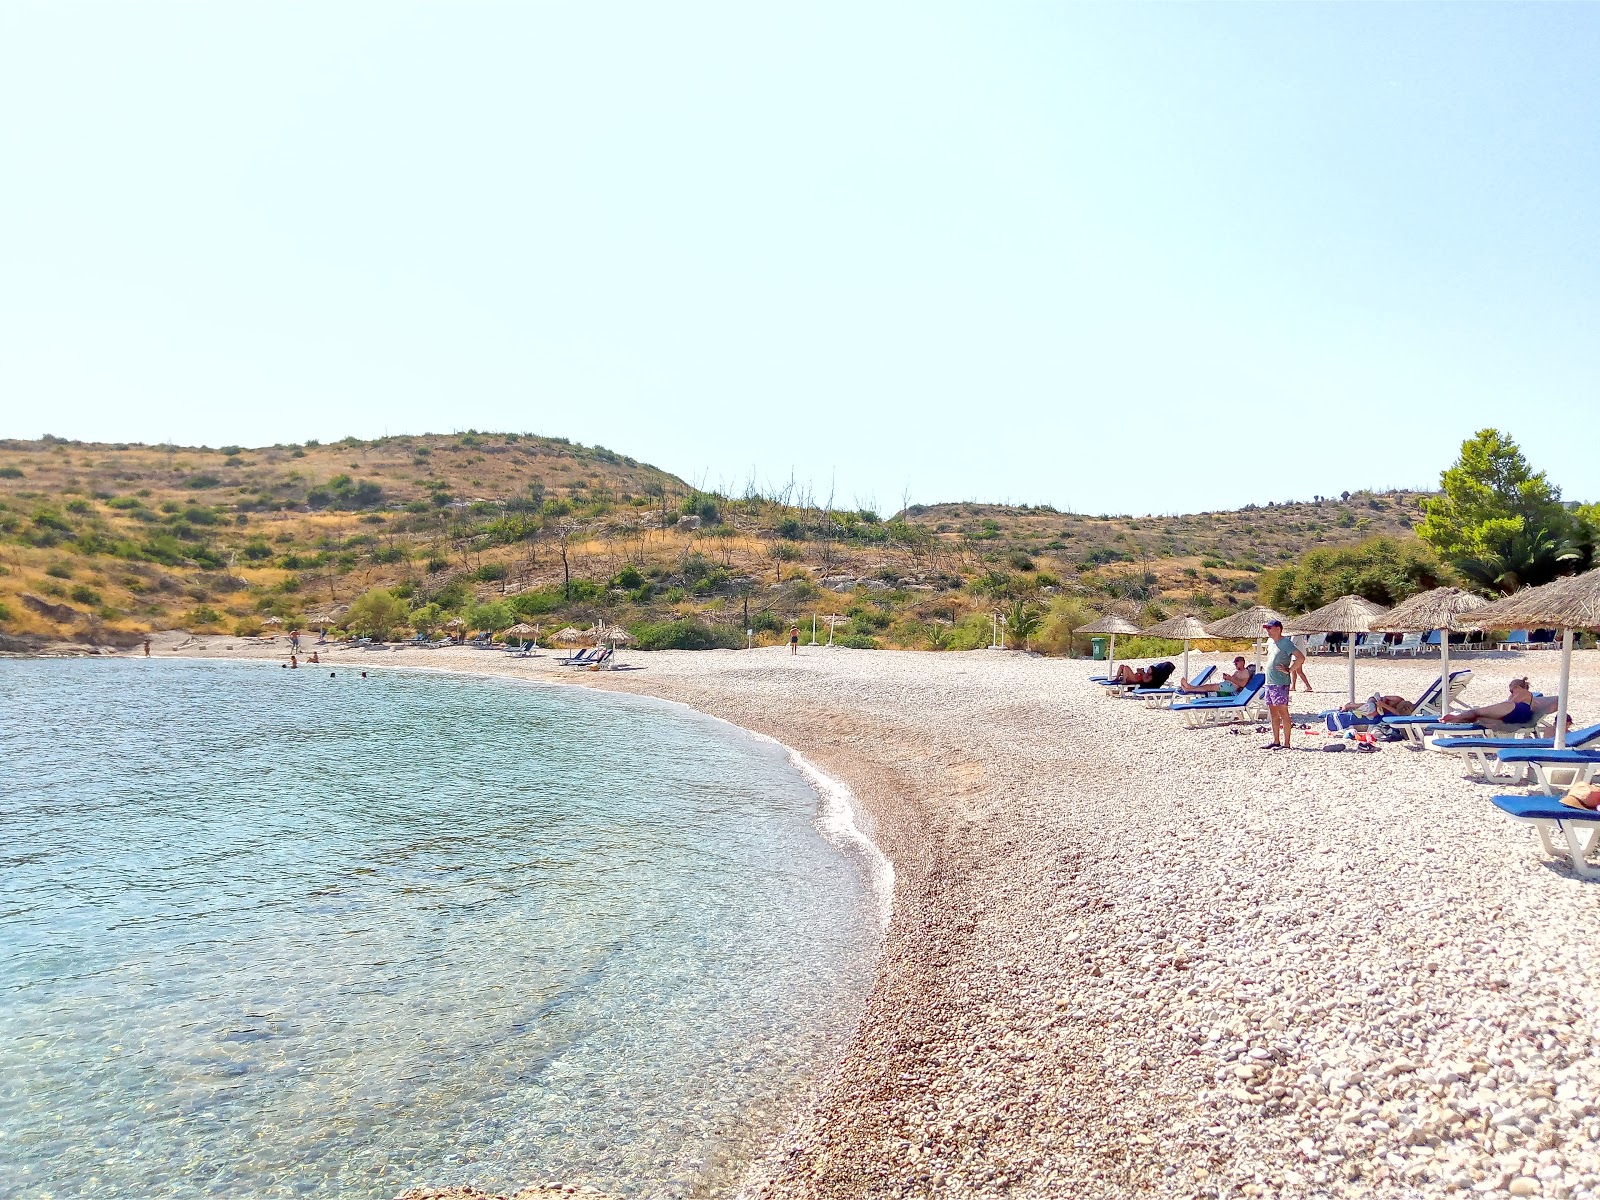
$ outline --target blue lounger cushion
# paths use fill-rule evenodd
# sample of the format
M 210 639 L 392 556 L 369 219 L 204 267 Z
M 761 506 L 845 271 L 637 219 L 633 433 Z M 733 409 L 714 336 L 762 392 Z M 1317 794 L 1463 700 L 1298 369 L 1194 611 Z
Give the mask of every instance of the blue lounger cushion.
M 1600 763 L 1600 752 L 1584 750 L 1531 747 L 1506 748 L 1497 752 L 1498 759 L 1503 762 L 1536 762 L 1550 764 L 1575 764 Z
M 1503 749 L 1554 749 L 1554 738 L 1436 738 L 1433 743 L 1435 748 L 1444 750 L 1463 749 L 1492 749 L 1497 751 Z M 1574 749 L 1585 747 L 1600 737 L 1600 723 L 1571 731 L 1566 738 L 1567 748 Z
M 1551 797 L 1540 795 L 1505 794 L 1492 797 L 1492 803 L 1508 815 L 1522 819 L 1593 822 L 1600 821 L 1600 813 L 1572 808 Z

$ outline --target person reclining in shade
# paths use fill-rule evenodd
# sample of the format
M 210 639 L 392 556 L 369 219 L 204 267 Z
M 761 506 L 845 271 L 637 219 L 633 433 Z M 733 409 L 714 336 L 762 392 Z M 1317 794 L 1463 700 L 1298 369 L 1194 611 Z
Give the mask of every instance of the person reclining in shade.
M 1124 664 L 1119 666 L 1116 674 L 1112 678 L 1112 682 L 1150 688 L 1162 687 L 1175 669 L 1174 663 L 1162 661 L 1148 667 L 1134 668 Z
M 1185 678 L 1180 680 L 1180 690 L 1186 693 L 1197 694 L 1212 694 L 1220 696 L 1229 696 L 1236 695 L 1248 685 L 1254 674 L 1253 668 L 1248 664 L 1242 654 L 1233 660 L 1234 669 L 1217 680 L 1193 685 Z
M 1351 702 L 1341 706 L 1340 712 L 1358 712 L 1367 717 L 1379 718 L 1385 716 L 1409 716 L 1413 710 L 1412 702 L 1399 695 L 1375 694 L 1364 701 Z

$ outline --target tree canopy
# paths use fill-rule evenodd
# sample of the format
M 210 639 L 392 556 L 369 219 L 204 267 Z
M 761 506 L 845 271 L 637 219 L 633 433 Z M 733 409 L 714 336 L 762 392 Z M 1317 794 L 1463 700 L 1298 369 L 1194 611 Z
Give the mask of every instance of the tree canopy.
M 1417 528 L 1418 536 L 1482 590 L 1507 594 L 1524 586 L 1543 583 L 1580 567 L 1585 557 L 1579 519 L 1561 503 L 1561 492 L 1542 471 L 1534 472 L 1514 439 L 1491 427 L 1464 441 L 1456 463 L 1441 474 L 1441 495 L 1424 502 L 1425 519 Z
M 1414 539 L 1379 536 L 1351 546 L 1313 549 L 1297 562 L 1267 573 L 1260 590 L 1261 602 L 1285 612 L 1308 612 L 1349 593 L 1389 607 L 1417 593 L 1452 582 L 1453 573 L 1428 546 Z

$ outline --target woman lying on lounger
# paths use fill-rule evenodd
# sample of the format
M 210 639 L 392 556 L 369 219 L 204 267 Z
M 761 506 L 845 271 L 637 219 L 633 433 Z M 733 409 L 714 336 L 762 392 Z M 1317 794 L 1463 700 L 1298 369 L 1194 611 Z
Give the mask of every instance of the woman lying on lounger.
M 1483 720 L 1493 720 L 1509 725 L 1524 725 L 1532 721 L 1535 714 L 1535 700 L 1531 692 L 1528 679 L 1521 678 L 1510 681 L 1508 700 L 1479 708 L 1471 708 L 1444 716 L 1443 721 L 1449 723 L 1473 723 Z
M 1186 693 L 1205 694 L 1213 694 L 1221 696 L 1234 696 L 1247 685 L 1254 674 L 1243 656 L 1236 656 L 1234 660 L 1234 670 L 1222 677 L 1220 681 L 1192 684 L 1185 678 L 1180 681 L 1180 690 Z
M 1113 682 L 1141 687 L 1158 688 L 1163 685 L 1175 669 L 1171 662 L 1158 662 L 1149 667 L 1133 668 L 1126 664 L 1120 665 L 1115 675 L 1111 677 Z

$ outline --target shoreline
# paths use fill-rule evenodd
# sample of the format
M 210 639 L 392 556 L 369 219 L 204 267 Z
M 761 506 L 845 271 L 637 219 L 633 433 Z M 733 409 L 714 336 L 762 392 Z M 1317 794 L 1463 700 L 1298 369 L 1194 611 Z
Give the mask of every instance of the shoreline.
M 1260 755 L 1256 736 L 1182 729 L 1177 717 L 1099 695 L 1086 662 L 983 652 L 669 652 L 628 656 L 649 670 L 596 674 L 462 650 L 384 652 L 384 665 L 555 681 L 672 700 L 778 742 L 850 788 L 896 878 L 894 906 L 879 968 L 855 1037 L 803 1128 L 753 1165 L 747 1194 L 785 1198 L 875 1195 L 1174 1195 L 1544 1194 L 1588 1199 L 1600 1186 L 1600 1055 L 1588 1048 L 1600 995 L 1583 956 L 1600 932 L 1600 910 L 1588 885 L 1542 860 L 1530 835 L 1499 818 L 1451 759 L 1388 746 L 1376 755 Z M 1499 698 L 1510 675 L 1528 669 L 1553 686 L 1553 655 L 1473 655 L 1471 702 Z M 1427 660 L 1361 664 L 1357 688 L 1415 692 L 1438 664 Z M 285 650 L 217 637 L 157 656 L 280 658 Z M 1574 706 L 1580 717 L 1600 711 L 1600 654 L 1574 655 Z M 1343 700 L 1343 661 L 1312 660 L 1316 697 L 1296 697 L 1295 714 Z M 378 665 L 376 652 L 338 651 L 326 661 L 341 670 Z

